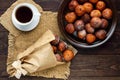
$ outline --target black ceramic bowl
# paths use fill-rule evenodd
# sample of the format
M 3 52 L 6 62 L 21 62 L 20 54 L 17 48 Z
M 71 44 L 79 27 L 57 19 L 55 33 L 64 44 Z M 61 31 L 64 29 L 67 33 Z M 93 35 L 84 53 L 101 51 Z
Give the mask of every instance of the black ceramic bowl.
M 87 44 L 87 42 L 81 41 L 77 38 L 75 36 L 71 35 L 66 32 L 65 27 L 67 23 L 65 19 L 65 15 L 68 11 L 69 13 L 68 4 L 69 4 L 71 0 L 63 0 L 63 3 L 62 1 L 61 5 L 59 9 L 58 16 L 58 22 L 59 28 L 64 37 L 68 40 L 71 44 L 81 48 L 91 48 L 99 46 L 106 42 L 112 35 L 115 30 L 117 22 L 116 11 L 115 7 L 114 6 L 112 0 L 104 0 L 107 6 L 107 7 L 111 8 L 112 12 L 113 10 L 113 15 L 111 20 L 109 20 L 109 27 L 108 25 L 109 28 L 107 30 L 107 35 L 105 39 L 100 41 L 100 40 L 97 41 L 92 44 Z

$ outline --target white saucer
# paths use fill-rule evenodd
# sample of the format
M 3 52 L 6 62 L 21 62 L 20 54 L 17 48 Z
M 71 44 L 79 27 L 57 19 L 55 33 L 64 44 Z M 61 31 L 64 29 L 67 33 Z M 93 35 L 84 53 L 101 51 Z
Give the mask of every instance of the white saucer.
M 28 25 L 23 26 L 19 25 L 15 22 L 14 21 L 13 17 L 12 16 L 12 21 L 15 27 L 20 30 L 23 31 L 30 31 L 37 27 L 38 24 L 40 20 L 40 16 L 36 16 L 34 20 Z M 29 27 L 29 28 L 28 29 L 28 27 Z

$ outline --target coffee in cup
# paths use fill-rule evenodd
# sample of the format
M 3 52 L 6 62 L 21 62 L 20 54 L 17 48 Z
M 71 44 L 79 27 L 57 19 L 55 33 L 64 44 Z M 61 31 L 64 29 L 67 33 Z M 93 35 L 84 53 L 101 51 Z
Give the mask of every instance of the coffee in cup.
M 16 19 L 20 22 L 22 23 L 26 23 L 30 21 L 32 18 L 33 14 L 30 8 L 26 7 L 27 6 L 23 6 L 21 7 L 16 10 L 16 14 L 14 15 L 16 15 Z
M 14 8 L 14 9 L 12 13 L 12 21 L 15 27 L 20 30 L 25 31 L 29 31 L 33 29 L 38 25 L 40 18 L 41 15 L 38 10 L 34 5 L 27 3 L 22 3 L 18 5 Z

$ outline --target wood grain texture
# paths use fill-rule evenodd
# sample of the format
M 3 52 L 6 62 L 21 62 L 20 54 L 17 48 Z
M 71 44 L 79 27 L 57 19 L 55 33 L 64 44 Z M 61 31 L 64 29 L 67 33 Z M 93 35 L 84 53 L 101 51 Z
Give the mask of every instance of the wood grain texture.
M 7 35 L 8 37 L 8 32 L 7 31 L 3 31 L 1 32 L 0 30 L 0 55 L 7 55 L 8 51 L 8 38 Z
M 69 78 L 69 80 L 120 80 L 120 77 L 76 77 L 74 78 Z M 25 77 L 20 79 L 21 80 L 62 80 L 60 79 L 50 79 L 42 78 L 38 78 L 30 77 L 32 78 Z M 18 80 L 15 78 L 0 78 L 0 80 Z
M 107 77 L 105 76 L 110 77 L 119 77 L 120 75 L 120 55 L 97 55 L 99 56 L 91 55 L 82 55 L 78 54 L 74 59 L 72 62 L 70 69 L 71 67 L 71 73 L 70 78 L 83 77 Z M 6 72 L 6 58 L 8 58 L 4 55 L 1 55 L 0 58 L 0 77 L 8 77 L 8 74 Z
M 120 80 L 120 26 L 120 8 L 119 3 L 120 5 L 120 0 L 112 0 L 115 5 L 116 9 L 117 9 L 118 19 L 118 23 L 115 31 L 113 35 L 110 39 L 109 41 L 108 41 L 103 45 L 99 47 L 92 49 L 78 49 L 79 51 L 77 55 L 73 60 L 70 69 L 71 67 L 71 74 L 68 80 Z M 6 64 L 8 48 L 8 33 L 9 33 L 6 29 L 5 30 L 1 24 L 0 26 L 0 80 L 18 80 L 15 78 L 8 78 L 9 76 L 6 71 Z M 58 11 L 59 7 L 59 6 L 63 0 L 35 0 L 35 2 L 41 5 L 46 12 L 48 10 L 53 11 Z M 11 4 L 17 0 L 0 0 L 0 16 L 4 13 Z M 23 77 L 19 80 L 60 80 L 58 79 L 48 79 L 40 77 L 31 77 L 25 76 L 27 77 Z
M 98 77 L 107 76 L 120 76 L 119 73 L 120 75 L 120 64 L 117 63 L 120 63 L 120 59 L 119 58 L 120 56 L 118 55 L 112 56 L 114 55 L 104 55 L 106 56 L 102 55 L 97 55 L 99 56 L 91 55 L 80 55 L 78 54 L 76 58 L 73 60 L 71 68 L 71 73 L 75 73 L 72 75 L 70 75 L 75 77 L 81 76 L 81 77 L 85 76 L 83 77 L 89 76 L 93 77 L 98 76 Z

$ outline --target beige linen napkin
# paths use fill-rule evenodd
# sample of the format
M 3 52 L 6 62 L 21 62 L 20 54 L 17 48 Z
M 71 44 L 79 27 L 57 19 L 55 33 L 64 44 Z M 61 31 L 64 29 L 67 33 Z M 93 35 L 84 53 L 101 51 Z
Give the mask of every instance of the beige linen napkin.
M 13 72 L 14 74 L 14 69 L 12 69 L 12 65 L 11 64 L 18 59 L 17 58 L 18 53 L 20 53 L 24 51 L 39 39 L 40 36 L 48 29 L 52 30 L 54 33 L 60 35 L 62 37 L 59 30 L 57 22 L 57 13 L 47 11 L 43 11 L 41 7 L 38 5 L 32 0 L 19 0 L 17 1 L 9 8 L 8 9 L 0 18 L 0 22 L 10 33 L 8 37 L 9 39 L 8 55 L 7 64 L 7 72 L 11 75 Z M 24 3 L 22 2 L 27 2 L 32 4 L 36 6 L 41 13 L 42 14 L 41 19 L 37 27 L 33 30 L 29 32 L 22 32 L 16 29 L 12 23 L 11 21 L 11 17 L 12 11 L 15 6 L 20 3 Z M 41 76 L 49 78 L 60 78 L 65 79 L 69 76 L 70 72 L 69 65 L 70 67 L 70 63 L 67 63 L 65 64 L 51 68 L 46 70 L 35 72 L 27 75 L 32 76 Z

